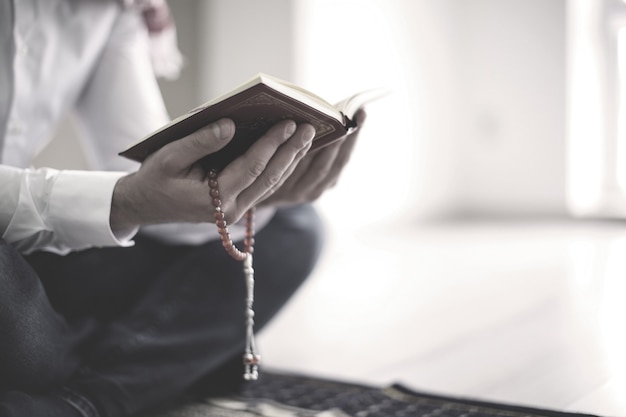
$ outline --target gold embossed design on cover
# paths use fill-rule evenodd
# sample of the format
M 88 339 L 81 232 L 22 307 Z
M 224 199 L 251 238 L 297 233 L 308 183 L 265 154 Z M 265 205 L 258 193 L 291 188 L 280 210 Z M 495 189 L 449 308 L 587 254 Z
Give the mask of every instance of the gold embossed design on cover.
M 289 112 L 282 117 L 282 119 L 302 118 L 313 125 L 316 131 L 316 139 L 321 138 L 335 131 L 335 127 L 318 119 L 311 117 L 311 115 L 299 108 L 264 92 L 261 92 L 240 103 L 232 108 L 233 111 L 246 107 L 263 105 L 274 106 L 279 106 Z M 277 120 L 268 120 L 262 117 L 257 117 L 251 121 L 240 123 L 236 126 L 250 129 L 253 128 L 255 129 L 261 126 L 268 126 L 277 122 Z

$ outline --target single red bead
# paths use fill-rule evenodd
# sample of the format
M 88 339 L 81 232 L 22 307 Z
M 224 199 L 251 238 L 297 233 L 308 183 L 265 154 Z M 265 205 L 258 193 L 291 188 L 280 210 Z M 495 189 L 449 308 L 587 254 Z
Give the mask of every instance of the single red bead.
M 251 355 L 243 357 L 243 361 L 244 365 L 251 365 L 255 364 L 254 361 L 254 359 L 252 355 Z
M 249 353 L 244 355 L 243 359 L 243 363 L 246 365 L 259 365 L 261 361 L 261 359 L 260 355 L 256 355 L 250 354 Z

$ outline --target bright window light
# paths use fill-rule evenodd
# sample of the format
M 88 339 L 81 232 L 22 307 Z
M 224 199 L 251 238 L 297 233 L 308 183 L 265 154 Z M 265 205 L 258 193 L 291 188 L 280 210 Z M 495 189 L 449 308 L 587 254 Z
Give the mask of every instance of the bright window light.
M 603 186 L 605 163 L 605 137 L 604 114 L 605 107 L 603 102 L 601 77 L 603 73 L 599 56 L 600 45 L 595 32 L 596 28 L 594 18 L 598 11 L 594 0 L 581 0 L 570 3 L 572 7 L 571 16 L 570 71 L 569 90 L 570 88 L 568 130 L 569 150 L 568 189 L 571 208 L 575 214 L 586 214 L 594 209 L 600 199 Z
M 626 191 L 626 28 L 623 27 L 618 30 L 617 41 L 618 73 L 618 87 L 619 91 L 618 95 L 619 105 L 618 116 L 617 120 L 618 126 L 617 161 L 617 178 L 619 187 L 622 191 Z
M 337 187 L 324 195 L 319 203 L 320 209 L 334 219 L 333 224 L 343 228 L 361 227 L 370 222 L 387 218 L 403 206 L 410 193 L 412 162 L 414 147 L 412 136 L 412 120 L 407 109 L 406 84 L 403 64 L 390 25 L 381 9 L 386 5 L 370 0 L 317 0 L 302 2 L 301 19 L 306 28 L 302 30 L 300 66 L 298 73 L 306 86 L 332 101 L 338 101 L 358 91 L 370 88 L 385 87 L 392 90 L 392 94 L 370 106 L 369 118 L 348 166 L 343 172 Z

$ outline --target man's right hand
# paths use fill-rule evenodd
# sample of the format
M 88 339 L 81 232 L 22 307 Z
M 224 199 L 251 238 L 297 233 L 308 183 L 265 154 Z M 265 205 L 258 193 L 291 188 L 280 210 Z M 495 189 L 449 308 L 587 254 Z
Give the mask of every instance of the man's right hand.
M 175 222 L 205 222 L 214 220 L 206 172 L 198 163 L 201 158 L 217 151 L 229 143 L 235 132 L 235 125 L 230 119 L 222 119 L 186 137 L 168 144 L 147 158 L 138 171 L 121 178 L 114 189 L 110 218 L 112 231 L 126 231 L 141 225 Z M 229 224 L 236 222 L 258 199 L 283 182 L 309 148 L 315 132 L 311 125 L 305 124 L 298 126 L 292 121 L 282 121 L 274 126 L 245 153 L 221 171 L 218 178 L 223 209 Z

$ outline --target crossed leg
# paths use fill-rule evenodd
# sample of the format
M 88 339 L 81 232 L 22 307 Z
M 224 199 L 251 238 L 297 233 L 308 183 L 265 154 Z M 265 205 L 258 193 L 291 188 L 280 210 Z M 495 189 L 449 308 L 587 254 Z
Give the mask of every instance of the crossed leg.
M 242 368 L 235 358 L 243 351 L 245 332 L 245 286 L 240 263 L 233 260 L 224 252 L 219 241 L 195 247 L 188 246 L 172 247 L 138 236 L 135 247 L 97 249 L 74 253 L 64 257 L 46 253 L 40 253 L 23 258 L 4 243 L 0 243 L 0 333 L 4 333 L 0 362 L 0 416 L 41 415 L 32 413 L 40 405 L 45 405 L 46 415 L 58 417 L 75 416 L 96 417 L 130 416 L 177 399 L 193 386 L 215 387 L 240 380 Z M 257 280 L 255 306 L 257 330 L 267 323 L 287 301 L 314 268 L 322 246 L 321 222 L 310 205 L 278 210 L 270 223 L 257 235 L 255 253 L 255 276 Z

